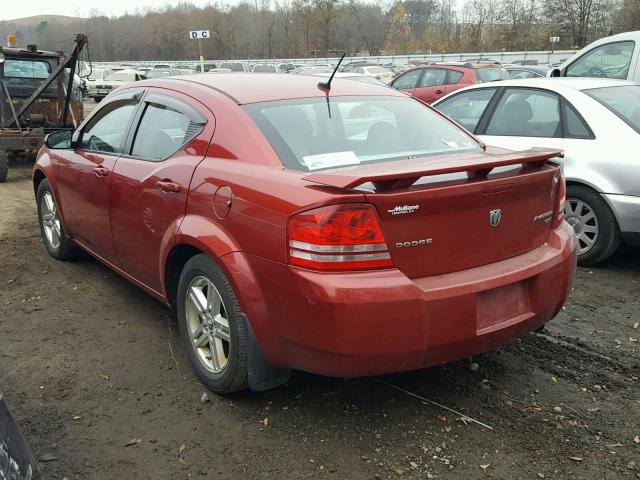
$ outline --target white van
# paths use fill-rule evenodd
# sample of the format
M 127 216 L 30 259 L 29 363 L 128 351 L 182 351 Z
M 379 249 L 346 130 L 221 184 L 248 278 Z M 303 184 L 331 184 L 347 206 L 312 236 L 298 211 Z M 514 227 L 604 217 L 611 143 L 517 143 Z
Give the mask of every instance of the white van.
M 582 49 L 565 61 L 557 68 L 551 70 L 547 75 L 554 77 L 592 77 L 622 79 L 640 81 L 640 66 L 638 62 L 640 46 L 640 31 L 632 31 L 603 38 L 592 43 Z

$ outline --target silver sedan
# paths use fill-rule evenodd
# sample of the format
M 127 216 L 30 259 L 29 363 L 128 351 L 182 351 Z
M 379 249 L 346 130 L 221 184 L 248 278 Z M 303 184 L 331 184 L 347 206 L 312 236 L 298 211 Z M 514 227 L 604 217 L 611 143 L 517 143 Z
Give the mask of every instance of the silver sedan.
M 435 102 L 433 106 L 455 120 L 488 144 L 509 149 L 522 150 L 535 146 L 558 148 L 565 151 L 564 167 L 567 184 L 567 199 L 565 205 L 565 217 L 575 230 L 579 241 L 578 262 L 585 265 L 597 263 L 611 256 L 623 241 L 633 245 L 640 245 L 640 107 L 640 85 L 630 81 L 588 78 L 551 78 L 547 79 L 523 79 L 482 84 L 459 90 Z

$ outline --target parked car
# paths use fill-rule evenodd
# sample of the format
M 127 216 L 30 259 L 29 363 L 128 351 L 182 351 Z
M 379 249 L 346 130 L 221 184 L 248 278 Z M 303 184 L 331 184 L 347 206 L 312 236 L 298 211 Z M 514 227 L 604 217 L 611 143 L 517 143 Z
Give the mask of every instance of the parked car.
M 605 37 L 588 45 L 563 62 L 559 67 L 549 72 L 549 76 L 558 77 L 589 77 L 623 79 L 640 81 L 640 68 L 638 60 L 640 56 L 640 31 L 633 31 Z
M 246 63 L 240 62 L 222 62 L 219 66 L 220 69 L 229 69 L 230 71 L 237 72 L 250 72 L 251 70 Z
M 96 103 L 100 102 L 100 101 L 114 90 L 121 86 L 138 81 L 142 80 L 146 78 L 143 73 L 135 70 L 125 69 L 113 72 L 100 81 L 95 83 L 94 87 L 93 94 L 91 95 Z M 146 73 L 148 74 L 155 70 L 154 69 Z
M 162 69 L 156 68 L 151 70 L 146 73 L 146 78 L 162 78 L 164 77 L 181 75 L 184 73 L 178 69 Z M 194 72 L 189 72 L 192 73 Z
M 531 66 L 525 65 L 523 66 L 505 66 L 505 68 L 509 74 L 512 79 L 537 78 L 542 78 L 546 77 L 551 67 L 543 66 Z
M 370 76 L 379 80 L 388 85 L 393 79 L 396 73 L 386 68 L 381 66 L 361 66 L 348 71 L 348 72 L 364 75 Z
M 366 83 L 388 87 L 385 83 L 371 76 L 356 73 L 340 72 L 336 72 L 333 78 L 339 78 Z M 329 73 L 328 72 L 320 73 L 309 73 L 312 75 L 320 77 L 329 78 L 333 72 Z
M 252 71 L 254 73 L 287 73 L 278 66 L 280 65 L 275 64 L 257 64 L 253 66 Z
M 94 101 L 96 97 L 100 98 L 97 101 L 103 97 L 99 94 L 97 90 L 96 85 L 102 83 L 105 78 L 115 71 L 111 69 L 100 69 L 94 67 L 91 71 L 89 75 L 86 80 L 87 88 L 87 96 L 94 99 Z
M 490 349 L 541 327 L 559 311 L 570 290 L 575 270 L 576 239 L 572 229 L 563 219 L 564 183 L 557 150 L 509 151 L 484 147 L 455 123 L 420 102 L 390 88 L 334 78 L 330 90 L 318 89 L 318 79 L 309 75 L 229 74 L 156 79 L 128 85 L 109 96 L 73 134 L 62 132 L 50 135 L 38 158 L 33 177 L 44 247 L 52 257 L 63 261 L 82 248 L 166 304 L 176 305 L 180 332 L 193 367 L 203 383 L 216 392 L 271 388 L 287 380 L 290 368 L 326 375 L 349 377 L 417 369 L 466 357 Z
M 640 167 L 636 153 L 640 147 L 640 85 L 625 81 L 593 79 L 527 79 L 471 87 L 441 99 L 433 105 L 489 144 L 519 151 L 535 146 L 563 149 L 564 153 L 564 168 L 567 184 L 566 220 L 574 227 L 579 243 L 579 263 L 588 265 L 603 261 L 615 252 L 622 240 L 632 245 L 640 245 Z
M 391 82 L 392 87 L 403 91 L 429 104 L 449 93 L 471 84 L 510 79 L 509 73 L 503 68 L 495 65 L 465 63 L 467 64 L 447 64 L 419 66 L 404 73 Z

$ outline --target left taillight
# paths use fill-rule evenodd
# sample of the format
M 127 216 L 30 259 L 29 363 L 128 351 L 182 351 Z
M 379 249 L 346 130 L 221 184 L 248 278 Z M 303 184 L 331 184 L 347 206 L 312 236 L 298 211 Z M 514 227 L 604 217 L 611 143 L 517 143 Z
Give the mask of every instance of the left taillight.
M 564 174 L 563 166 L 560 166 L 560 171 L 556 178 L 557 179 L 556 194 L 555 210 L 554 215 L 553 228 L 559 227 L 562 223 L 564 219 L 564 206 L 566 199 L 566 186 Z
M 393 267 L 393 263 L 386 244 L 377 214 L 373 206 L 368 204 L 343 204 L 322 207 L 297 214 L 291 217 L 288 222 L 288 256 L 290 264 L 318 270 L 361 270 Z

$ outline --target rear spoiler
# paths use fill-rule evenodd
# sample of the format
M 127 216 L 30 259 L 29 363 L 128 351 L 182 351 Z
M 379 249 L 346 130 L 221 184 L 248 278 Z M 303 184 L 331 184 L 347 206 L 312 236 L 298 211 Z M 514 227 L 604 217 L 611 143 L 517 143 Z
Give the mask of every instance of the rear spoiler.
M 486 152 L 467 154 L 457 154 L 453 156 L 441 156 L 430 158 L 419 158 L 396 161 L 392 163 L 387 162 L 364 164 L 322 171 L 304 176 L 303 180 L 321 185 L 343 189 L 352 189 L 364 183 L 371 182 L 379 188 L 385 189 L 398 188 L 405 188 L 413 184 L 421 177 L 453 173 L 466 172 L 473 177 L 486 177 L 492 169 L 499 167 L 519 164 L 540 167 L 554 157 L 563 157 L 562 151 L 539 148 L 533 148 L 528 150 L 518 152 L 501 150 L 495 154 Z

